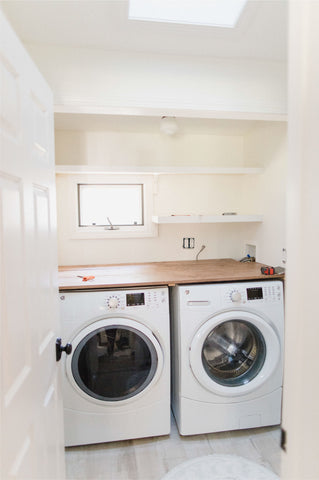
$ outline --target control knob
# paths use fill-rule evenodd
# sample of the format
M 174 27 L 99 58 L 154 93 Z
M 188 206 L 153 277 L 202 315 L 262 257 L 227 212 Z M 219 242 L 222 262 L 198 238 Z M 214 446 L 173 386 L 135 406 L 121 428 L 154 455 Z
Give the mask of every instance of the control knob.
M 240 302 L 241 300 L 241 293 L 238 291 L 235 291 L 231 292 L 231 301 L 234 302 Z
M 117 308 L 119 305 L 119 299 L 116 297 L 110 297 L 107 302 L 108 306 L 111 308 Z

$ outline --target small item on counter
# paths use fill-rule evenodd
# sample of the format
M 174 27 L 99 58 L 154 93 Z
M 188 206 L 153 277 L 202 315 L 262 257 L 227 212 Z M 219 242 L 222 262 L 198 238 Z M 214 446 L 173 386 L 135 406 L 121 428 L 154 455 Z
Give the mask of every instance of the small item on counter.
M 237 212 L 225 212 L 223 213 L 221 214 L 223 215 L 237 215 Z
M 270 266 L 266 266 L 268 267 L 261 267 L 261 273 L 265 275 L 274 275 L 275 273 L 275 268 Z
M 285 273 L 285 269 L 284 267 L 276 266 L 275 269 L 275 274 L 281 274 Z
M 261 267 L 261 273 L 266 275 L 270 275 L 281 274 L 285 273 L 285 268 L 279 266 L 275 267 L 271 267 L 269 266 L 267 267 Z
M 253 262 L 257 261 L 255 259 L 255 257 L 253 257 L 248 254 L 240 260 L 240 262 L 245 263 L 249 262 Z
M 79 275 L 76 277 L 82 278 L 82 281 L 87 281 L 92 280 L 96 277 L 92 275 L 87 276 L 83 276 Z

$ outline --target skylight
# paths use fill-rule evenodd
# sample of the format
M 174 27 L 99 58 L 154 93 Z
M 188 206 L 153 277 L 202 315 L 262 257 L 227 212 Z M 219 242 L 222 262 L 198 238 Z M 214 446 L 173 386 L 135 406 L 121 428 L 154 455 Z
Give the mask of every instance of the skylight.
M 248 0 L 129 0 L 129 19 L 152 21 L 173 23 L 212 26 L 230 28 L 234 28 Z

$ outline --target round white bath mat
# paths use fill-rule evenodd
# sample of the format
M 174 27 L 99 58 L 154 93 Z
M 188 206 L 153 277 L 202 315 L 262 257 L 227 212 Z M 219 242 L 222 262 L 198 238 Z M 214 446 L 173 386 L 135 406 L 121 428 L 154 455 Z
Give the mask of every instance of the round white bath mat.
M 247 480 L 279 480 L 278 476 L 263 466 L 241 457 L 233 455 L 222 455 L 215 454 L 211 455 L 198 457 L 182 463 L 168 472 L 161 480 Z

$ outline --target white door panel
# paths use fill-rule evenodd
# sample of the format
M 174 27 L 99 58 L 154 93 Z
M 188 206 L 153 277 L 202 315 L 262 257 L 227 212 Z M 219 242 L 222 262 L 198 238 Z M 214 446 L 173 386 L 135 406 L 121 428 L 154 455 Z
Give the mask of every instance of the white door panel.
M 2 96 L 1 100 L 0 121 L 1 131 L 14 138 L 17 138 L 19 127 L 20 110 L 19 93 L 18 74 L 13 67 L 13 66 L 3 52 L 0 58 L 0 85 Z
M 314 480 L 319 478 L 318 434 L 319 426 L 319 411 L 318 407 L 319 387 L 317 368 L 319 328 L 318 315 L 318 280 L 317 275 L 319 264 L 318 250 L 319 236 L 319 217 L 318 213 L 319 195 L 318 183 L 319 175 L 319 164 L 318 160 L 319 142 L 318 130 L 319 118 L 319 36 L 318 32 L 319 14 L 319 3 L 315 1 L 300 1 L 290 0 L 289 5 L 289 73 L 288 108 L 289 112 L 288 145 L 287 216 L 287 250 L 288 256 L 286 282 L 286 329 L 285 370 L 283 396 L 283 427 L 286 432 L 286 450 L 282 457 L 282 469 L 281 478 L 285 480 Z
M 1 453 L 1 472 L 4 479 L 64 479 L 64 458 L 61 397 L 59 382 L 59 366 L 55 359 L 55 340 L 59 335 L 56 238 L 54 159 L 53 134 L 53 105 L 51 92 L 0 11 L 0 202 L 0 276 L 1 298 Z

